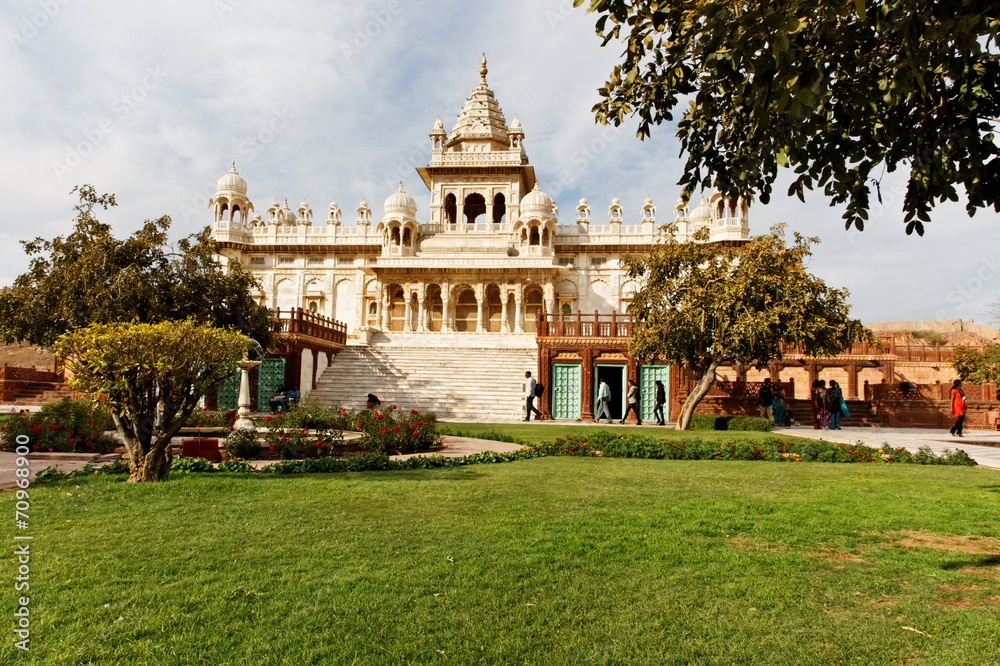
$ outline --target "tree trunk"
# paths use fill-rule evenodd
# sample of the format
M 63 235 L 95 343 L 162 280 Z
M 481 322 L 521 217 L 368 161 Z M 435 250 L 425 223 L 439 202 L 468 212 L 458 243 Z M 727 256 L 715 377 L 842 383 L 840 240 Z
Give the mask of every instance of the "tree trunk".
M 141 435 L 136 432 L 135 423 L 130 419 L 122 418 L 112 410 L 111 415 L 118 431 L 122 438 L 129 456 L 129 483 L 152 482 L 168 480 L 171 462 L 168 458 L 168 452 L 170 440 L 174 432 L 167 436 L 153 437 L 151 432 L 145 432 Z
M 688 396 L 681 410 L 676 428 L 679 430 L 687 430 L 692 416 L 697 406 L 700 402 L 708 393 L 716 381 L 716 371 L 719 366 L 719 360 L 712 358 L 692 392 Z

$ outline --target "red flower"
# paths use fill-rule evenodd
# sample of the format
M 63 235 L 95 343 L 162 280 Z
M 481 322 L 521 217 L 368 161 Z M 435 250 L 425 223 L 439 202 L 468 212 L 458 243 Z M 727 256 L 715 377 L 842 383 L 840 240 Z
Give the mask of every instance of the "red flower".
M 399 426 L 394 426 L 393 429 L 395 432 L 399 432 L 400 430 Z
M 275 445 L 271 445 L 269 448 L 269 449 L 271 452 L 275 452 L 276 450 L 276 449 Z
M 42 430 L 38 427 L 34 427 L 31 431 L 35 434 L 39 434 L 41 431 Z
M 316 447 L 321 447 L 321 442 L 319 441 L 316 442 Z
M 33 451 L 39 451 L 40 449 L 41 448 L 37 445 L 34 445 L 33 447 Z
M 75 444 L 76 440 L 73 438 L 71 438 L 67 441 L 71 444 Z
M 416 415 L 418 413 L 417 410 L 413 409 L 410 410 L 411 414 Z
M 271 421 L 271 417 L 270 416 L 266 416 L 265 418 L 265 422 L 267 422 Z
M 376 418 L 380 420 L 382 419 L 382 415 L 377 412 L 375 414 Z
M 383 429 L 380 429 L 380 433 L 383 435 L 387 434 L 385 433 L 387 432 Z
M 394 403 L 392 406 L 391 404 L 391 409 L 396 409 L 397 407 Z
M 359 421 L 358 424 L 358 430 L 363 429 L 363 422 Z

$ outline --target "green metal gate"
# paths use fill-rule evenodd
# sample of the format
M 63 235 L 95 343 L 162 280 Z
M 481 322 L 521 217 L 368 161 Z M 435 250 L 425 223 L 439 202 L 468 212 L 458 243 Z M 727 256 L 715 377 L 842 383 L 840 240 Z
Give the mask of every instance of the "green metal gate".
M 668 418 L 669 402 L 669 365 L 642 365 L 639 369 L 640 407 L 643 421 L 654 421 L 653 413 L 656 403 L 655 399 L 656 393 L 655 381 L 659 380 L 663 383 L 667 400 L 664 406 L 664 419 Z
M 574 420 L 581 418 L 581 364 L 553 364 L 553 390 L 552 395 L 553 407 L 552 412 L 553 418 Z

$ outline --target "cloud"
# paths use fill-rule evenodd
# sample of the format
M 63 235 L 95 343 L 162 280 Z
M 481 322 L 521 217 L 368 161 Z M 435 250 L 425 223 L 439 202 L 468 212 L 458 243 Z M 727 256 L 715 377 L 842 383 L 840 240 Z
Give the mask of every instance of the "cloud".
M 72 213 L 71 186 L 84 182 L 117 194 L 119 208 L 101 215 L 124 236 L 146 219 L 171 214 L 175 237 L 192 233 L 210 222 L 207 202 L 219 177 L 234 159 L 257 209 L 286 196 L 293 206 L 305 198 L 318 216 L 335 197 L 349 223 L 362 196 L 377 210 L 400 178 L 426 217 L 429 195 L 413 168 L 430 160 L 429 131 L 438 115 L 449 130 L 479 75 L 481 54 L 489 59 L 489 81 L 509 122 L 517 113 L 525 132 L 525 146 L 542 187 L 555 197 L 564 223 L 572 219 L 578 199 L 585 194 L 597 220 L 618 195 L 628 218 L 637 219 L 645 196 L 653 198 L 660 220 L 670 219 L 682 165 L 671 126 L 658 128 L 646 142 L 636 139 L 632 120 L 616 131 L 595 124 L 592 108 L 621 48 L 613 44 L 601 49 L 593 18 L 567 1 L 512 0 L 504 3 L 297 0 L 280 4 L 238 0 L 180 0 L 169 3 L 89 3 L 55 0 L 60 8 L 32 38 L 0 57 L 0 75 L 12 92 L 0 105 L 0 128 L 5 158 L 0 164 L 0 195 L 6 207 L 0 246 L 0 284 L 9 284 L 28 264 L 15 240 L 67 233 Z M 833 285 L 849 287 L 857 315 L 865 319 L 983 317 L 1000 286 L 1000 277 L 983 279 L 1000 235 L 997 214 L 984 212 L 969 220 L 960 206 L 941 206 L 923 239 L 904 236 L 898 202 L 881 210 L 863 234 L 844 232 L 838 211 L 815 193 L 804 204 L 775 195 L 772 205 L 751 208 L 751 229 L 758 234 L 781 220 L 804 234 L 821 236 L 810 267 Z M 16 34 L 41 6 L 34 0 L 13 0 L 0 17 L 0 35 Z M 87 152 L 66 174 L 52 166 L 69 160 L 74 152 Z M 152 87 L 149 71 L 164 73 Z

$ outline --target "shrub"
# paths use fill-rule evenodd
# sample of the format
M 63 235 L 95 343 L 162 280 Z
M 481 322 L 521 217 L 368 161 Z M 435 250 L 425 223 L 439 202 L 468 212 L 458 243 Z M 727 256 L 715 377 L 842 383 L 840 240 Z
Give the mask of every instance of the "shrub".
M 109 412 L 86 401 L 76 401 L 66 398 L 45 404 L 36 415 L 23 410 L 18 414 L 6 419 L 0 428 L 5 442 L 5 450 L 10 450 L 17 437 L 22 435 L 28 437 L 34 451 L 105 453 L 116 448 L 118 442 L 104 432 L 115 428 Z
M 237 418 L 237 414 L 235 410 L 225 411 L 209 411 L 203 408 L 199 410 L 194 411 L 185 423 L 185 427 L 200 427 L 227 428 L 231 427 Z
M 436 415 L 430 412 L 420 413 L 413 409 L 404 414 L 393 405 L 383 409 L 363 410 L 357 417 L 357 429 L 363 432 L 362 448 L 369 453 L 388 455 L 407 453 L 429 448 L 440 444 L 441 438 L 436 429 Z
M 261 446 L 256 429 L 235 429 L 228 434 L 224 444 L 224 448 L 230 460 L 237 459 L 254 459 L 260 454 Z
M 222 462 L 218 465 L 218 470 L 222 472 L 241 473 L 251 473 L 255 471 L 254 467 L 250 463 L 245 460 L 237 458 L 232 458 Z
M 180 472 L 184 473 L 195 472 L 212 472 L 216 470 L 209 461 L 203 458 L 193 457 L 182 457 L 174 460 L 169 471 L 174 472 Z
M 734 415 L 693 415 L 689 425 L 690 430 L 748 431 L 757 431 L 770 432 L 773 424 L 766 418 L 756 416 Z
M 343 444 L 343 434 L 340 429 L 332 428 L 311 431 L 305 427 L 290 430 L 268 422 L 268 430 L 265 436 L 265 443 L 271 452 L 280 455 L 282 459 L 292 460 L 302 458 L 327 457 L 338 453 Z

